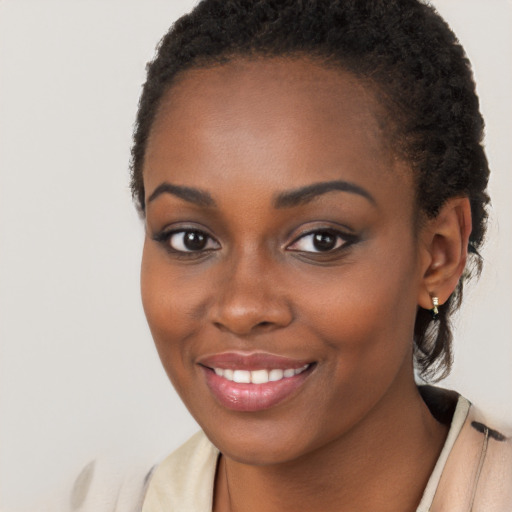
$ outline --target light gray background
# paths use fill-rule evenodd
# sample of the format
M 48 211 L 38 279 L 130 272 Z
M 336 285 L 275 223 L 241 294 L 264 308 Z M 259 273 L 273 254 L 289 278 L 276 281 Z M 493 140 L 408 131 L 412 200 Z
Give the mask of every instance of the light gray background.
M 0 503 L 11 510 L 25 505 L 72 474 L 95 455 L 159 457 L 182 442 L 197 428 L 171 388 L 156 356 L 140 305 L 138 276 L 143 227 L 132 206 L 128 186 L 128 166 L 131 132 L 146 61 L 152 57 L 155 45 L 173 20 L 196 3 L 190 0 L 82 1 L 0 0 L 0 337 Z M 487 129 L 486 144 L 493 174 L 490 189 L 494 201 L 483 278 L 468 294 L 457 329 L 454 372 L 444 385 L 457 389 L 492 414 L 512 424 L 512 190 L 510 141 L 512 133 L 512 2 L 505 0 L 438 0 L 433 2 L 454 28 L 473 63 Z

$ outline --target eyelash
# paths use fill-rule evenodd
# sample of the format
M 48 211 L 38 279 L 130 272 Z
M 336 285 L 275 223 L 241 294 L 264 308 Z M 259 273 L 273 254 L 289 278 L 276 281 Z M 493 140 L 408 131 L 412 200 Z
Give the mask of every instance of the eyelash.
M 220 249 L 220 245 L 216 240 L 203 230 L 190 228 L 188 229 L 177 229 L 166 231 L 162 231 L 153 236 L 153 240 L 164 245 L 168 252 L 185 258 L 189 257 L 200 256 Z M 357 236 L 331 228 L 318 228 L 302 234 L 285 248 L 290 251 L 305 254 L 332 255 L 344 250 L 357 241 Z M 328 235 L 335 238 L 335 246 L 325 251 L 319 250 L 314 250 L 294 249 L 293 246 L 306 239 L 317 235 Z M 187 250 L 177 249 L 171 245 L 172 238 L 177 235 L 184 237 L 187 233 L 202 236 L 206 238 L 206 247 L 195 250 L 191 249 Z M 213 242 L 218 247 L 207 247 Z M 182 237 L 181 244 L 185 248 L 185 241 Z M 309 244 L 311 245 L 315 244 L 313 240 Z
M 183 229 L 178 229 L 166 231 L 162 231 L 153 236 L 153 240 L 165 246 L 165 247 L 170 253 L 184 257 L 203 255 L 218 249 L 220 246 L 216 240 L 204 231 L 199 229 L 188 228 Z M 196 250 L 182 250 L 172 247 L 171 242 L 172 238 L 177 235 L 181 235 L 182 237 L 181 245 L 185 248 L 185 241 L 183 237 L 187 234 L 195 234 L 206 238 L 206 245 L 209 245 L 212 241 L 219 246 L 214 248 L 210 247 L 203 248 Z
M 307 232 L 296 238 L 294 242 L 286 247 L 287 249 L 295 252 L 299 252 L 307 254 L 328 255 L 332 255 L 342 251 L 357 241 L 357 237 L 355 235 L 347 233 L 331 228 L 318 228 Z M 304 241 L 309 237 L 313 237 L 316 235 L 327 235 L 335 239 L 335 246 L 325 251 L 319 250 L 315 250 L 293 249 L 292 247 L 302 241 Z M 312 238 L 310 245 L 314 245 L 314 241 Z

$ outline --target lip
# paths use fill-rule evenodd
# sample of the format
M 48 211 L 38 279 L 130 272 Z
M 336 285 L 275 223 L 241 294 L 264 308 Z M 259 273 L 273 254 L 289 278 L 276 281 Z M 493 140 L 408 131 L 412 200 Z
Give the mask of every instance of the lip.
M 253 412 L 265 410 L 274 407 L 296 393 L 302 386 L 312 372 L 316 365 L 312 361 L 292 359 L 267 353 L 244 354 L 231 352 L 218 354 L 199 359 L 198 363 L 202 370 L 208 387 L 218 402 L 225 407 L 231 410 L 243 412 Z M 216 374 L 212 368 L 231 369 L 241 369 L 249 371 L 263 369 L 298 369 L 306 365 L 310 365 L 307 369 L 296 375 L 272 382 L 262 384 L 238 383 L 228 380 Z
M 287 368 L 296 369 L 300 368 L 307 364 L 314 362 L 310 360 L 302 360 L 294 359 L 263 352 L 244 353 L 236 352 L 226 352 L 208 356 L 201 358 L 196 362 L 201 365 L 209 368 L 234 369 L 241 369 L 249 371 L 263 369 L 283 369 Z

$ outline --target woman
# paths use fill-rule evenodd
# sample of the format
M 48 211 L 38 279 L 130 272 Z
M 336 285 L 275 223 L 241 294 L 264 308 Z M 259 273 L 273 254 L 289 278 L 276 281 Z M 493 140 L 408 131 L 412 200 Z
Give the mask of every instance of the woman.
M 144 512 L 176 510 L 212 511 L 427 511 L 512 510 L 512 456 L 510 440 L 485 424 L 467 400 L 451 392 L 416 385 L 414 369 L 431 381 L 448 373 L 451 360 L 450 316 L 460 303 L 464 279 L 478 268 L 486 224 L 488 165 L 481 143 L 483 126 L 469 64 L 451 31 L 433 9 L 418 1 L 206 0 L 177 22 L 160 44 L 141 97 L 133 145 L 132 190 L 146 225 L 141 281 L 144 308 L 163 366 L 183 401 L 203 430 L 155 468 L 140 491 Z

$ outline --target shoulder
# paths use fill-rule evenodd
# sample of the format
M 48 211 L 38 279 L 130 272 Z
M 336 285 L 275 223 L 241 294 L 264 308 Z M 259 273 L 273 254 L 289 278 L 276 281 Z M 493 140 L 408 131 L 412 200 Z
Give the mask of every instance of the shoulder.
M 202 512 L 210 511 L 213 503 L 213 493 L 215 474 L 219 452 L 208 439 L 204 433 L 200 431 L 158 465 L 151 476 L 142 508 L 142 512 L 171 512 L 175 510 Z
M 53 490 L 47 496 L 41 497 L 36 505 L 38 512 L 140 512 L 146 487 L 152 471 L 152 465 L 146 457 L 137 458 L 137 457 L 112 456 L 110 457 L 100 457 L 89 462 L 82 468 L 78 475 L 73 477 L 68 484 L 63 483 L 61 487 Z
M 150 456 L 132 455 L 102 457 L 92 460 L 71 480 L 70 485 L 65 485 L 37 504 L 38 512 L 179 512 L 211 512 L 216 466 L 219 452 L 211 443 L 203 432 L 198 432 L 184 444 L 156 465 Z
M 100 457 L 89 462 L 72 481 L 71 486 L 67 486 L 39 508 L 40 512 L 142 512 L 163 512 L 212 510 L 201 505 L 213 501 L 213 486 L 218 455 L 217 449 L 212 445 L 203 432 L 199 432 L 158 464 L 143 456 Z
M 475 512 L 512 512 L 512 443 L 510 427 L 506 427 L 488 419 L 480 409 L 472 405 L 468 410 L 466 418 L 446 462 L 431 511 L 445 510 L 448 504 L 454 512 L 460 510 L 471 510 Z
M 466 436 L 467 442 L 478 448 L 473 450 L 478 453 L 478 462 L 474 459 L 474 476 L 475 482 L 473 508 L 474 512 L 483 511 L 512 511 L 512 440 L 510 436 L 510 427 L 506 427 L 487 420 L 483 413 L 476 407 L 472 407 L 469 412 L 468 419 L 465 426 L 467 432 Z

